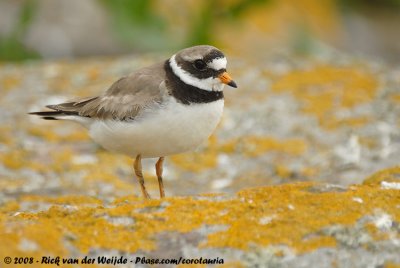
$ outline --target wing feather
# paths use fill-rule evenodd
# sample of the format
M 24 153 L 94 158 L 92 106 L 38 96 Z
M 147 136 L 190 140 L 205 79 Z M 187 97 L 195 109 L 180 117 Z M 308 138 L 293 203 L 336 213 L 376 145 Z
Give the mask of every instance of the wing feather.
M 67 102 L 55 105 L 48 105 L 47 107 L 58 112 L 63 115 L 68 114 L 72 114 L 86 117 L 104 119 L 115 119 L 120 120 L 133 119 L 145 108 L 158 103 L 161 103 L 168 91 L 165 85 L 165 76 L 162 64 L 157 64 L 137 71 L 128 76 L 122 78 L 113 83 L 109 89 L 103 94 L 99 96 L 86 98 L 74 101 Z

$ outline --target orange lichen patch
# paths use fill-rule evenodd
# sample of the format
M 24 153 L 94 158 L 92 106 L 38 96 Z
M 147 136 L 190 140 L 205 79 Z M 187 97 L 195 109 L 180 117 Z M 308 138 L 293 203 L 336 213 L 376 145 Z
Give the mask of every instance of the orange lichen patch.
M 323 122 L 321 122 L 321 126 L 325 127 L 327 129 L 336 129 L 336 128 L 349 126 L 355 128 L 361 127 L 366 125 L 367 124 L 372 121 L 372 119 L 367 117 L 355 117 L 343 119 L 339 119 L 331 116 L 330 120 L 327 120 Z
M 108 164 L 112 166 L 119 165 L 133 165 L 133 159 L 130 158 L 130 157 L 122 155 L 118 155 L 112 154 L 104 150 L 99 150 L 96 154 L 97 157 L 99 161 L 100 165 L 108 163 Z
M 317 116 L 321 125 L 328 128 L 331 127 L 330 121 L 338 121 L 334 114 L 337 109 L 344 108 L 351 108 L 363 103 L 372 101 L 376 94 L 378 87 L 378 83 L 372 74 L 358 66 L 345 67 L 317 66 L 309 70 L 299 70 L 288 73 L 279 79 L 273 84 L 272 89 L 276 92 L 288 92 L 294 95 L 302 103 L 304 112 Z M 347 119 L 350 126 L 362 125 L 366 119 Z M 346 123 L 344 120 L 340 122 Z
M 78 206 L 80 205 L 84 206 L 91 205 L 102 205 L 101 201 L 93 197 L 81 195 L 79 196 L 62 196 L 56 197 L 42 196 L 32 195 L 29 195 L 21 197 L 20 201 L 32 202 L 36 202 L 47 203 L 55 205 L 74 205 Z
M 11 191 L 21 189 L 25 182 L 24 180 L 17 180 L 14 178 L 7 178 L 3 176 L 2 176 L 0 180 L 0 191 L 5 191 L 3 190 Z
M 369 185 L 375 185 L 379 184 L 383 181 L 390 182 L 400 182 L 400 166 L 397 166 L 390 168 L 379 171 L 370 176 L 362 182 L 364 183 L 362 184 Z
M 170 160 L 181 168 L 190 171 L 194 172 L 198 172 L 215 167 L 217 163 L 217 153 L 215 152 L 205 151 L 206 152 L 196 153 L 190 153 L 175 155 L 170 157 Z
M 379 140 L 375 139 L 377 138 L 369 137 L 358 137 L 360 145 L 362 145 L 364 147 L 371 149 L 377 148 L 377 146 L 382 146 L 379 144 Z
M 400 213 L 393 204 L 400 201 L 400 196 L 396 190 L 382 190 L 378 188 L 363 186 L 354 186 L 351 190 L 344 192 L 309 193 L 307 190 L 313 183 L 302 183 L 287 185 L 261 188 L 242 191 L 238 195 L 243 198 L 242 203 L 232 205 L 230 211 L 221 217 L 230 222 L 230 228 L 226 231 L 222 231 L 209 235 L 207 246 L 240 248 L 246 250 L 249 244 L 242 241 L 250 241 L 256 244 L 266 245 L 277 244 L 285 244 L 301 252 L 309 251 L 316 248 L 334 246 L 333 240 L 328 238 L 313 239 L 308 245 L 306 237 L 311 234 L 316 233 L 322 229 L 336 224 L 353 225 L 357 220 L 379 208 L 387 212 L 394 218 L 399 219 Z M 362 205 L 355 205 L 352 196 L 357 196 L 365 200 Z M 259 219 L 268 216 L 272 219 L 268 224 L 262 225 Z M 289 204 L 293 205 L 292 209 L 288 208 Z
M 38 126 L 34 127 L 31 127 L 27 129 L 27 133 L 33 136 L 39 137 L 52 142 L 60 142 L 64 141 L 73 142 L 82 141 L 86 141 L 89 139 L 88 135 L 86 131 L 82 129 L 76 129 L 76 131 L 72 131 L 65 133 L 60 133 L 56 132 L 54 127 L 48 127 L 44 128 L 43 126 Z
M 46 141 L 57 142 L 61 139 L 60 138 L 58 134 L 51 130 L 51 128 L 36 127 L 32 127 L 27 129 L 27 133 L 33 136 L 42 138 L 46 140 Z
M 27 164 L 26 159 L 26 158 L 28 154 L 27 152 L 21 149 L 18 149 L 11 151 L 0 154 L 0 163 L 1 163 L 7 168 L 16 170 L 22 168 Z
M 123 190 L 124 192 L 128 190 L 134 194 L 134 188 L 133 184 L 137 179 L 132 176 L 132 180 L 129 182 L 122 180 L 111 171 L 102 169 L 96 169 L 95 167 L 88 170 L 88 174 L 84 176 L 84 182 L 87 187 L 98 190 L 102 185 L 99 185 L 99 183 L 107 183 L 108 185 L 112 185 L 114 191 L 119 191 Z M 148 180 L 146 180 L 146 186 L 150 185 L 150 183 L 147 183 Z
M 79 129 L 79 130 L 71 132 L 65 135 L 61 136 L 62 138 L 62 140 L 74 142 L 75 141 L 85 141 L 89 140 L 89 137 L 87 131 L 82 129 Z
M 389 235 L 387 232 L 383 232 L 378 229 L 375 224 L 371 223 L 367 223 L 365 226 L 366 229 L 371 236 L 374 240 L 384 240 L 389 239 Z
M 57 153 L 52 156 L 52 161 L 51 166 L 52 170 L 56 172 L 61 173 L 65 172 L 65 170 L 69 170 L 72 164 L 72 159 L 74 155 L 73 151 L 69 149 L 65 149 L 57 151 Z
M 133 168 L 132 164 L 133 160 L 128 157 L 120 155 L 114 155 L 101 150 L 96 153 L 96 161 L 91 163 L 75 163 L 71 164 L 70 170 L 81 171 L 79 170 L 84 170 L 86 174 L 83 178 L 86 187 L 97 189 L 102 186 L 98 183 L 107 183 L 108 185 L 112 185 L 115 191 L 121 191 L 125 192 L 127 190 L 134 192 L 132 184 L 136 182 L 133 173 Z M 132 178 L 128 181 L 122 180 L 117 174 L 117 168 L 128 168 Z
M 133 252 L 140 248 L 143 250 L 150 250 L 155 248 L 155 242 L 151 237 L 147 237 L 145 232 L 140 232 L 141 230 L 133 231 L 131 226 L 117 225 L 113 224 L 102 218 L 100 213 L 101 209 L 85 209 L 87 210 L 69 214 L 70 219 L 64 227 L 71 230 L 71 233 L 78 238 L 73 243 L 79 250 L 86 253 L 92 248 L 101 248 L 119 250 L 129 252 Z M 82 218 L 87 220 L 81 220 Z
M 384 264 L 384 268 L 400 268 L 400 263 L 396 263 L 388 262 Z
M 300 155 L 306 151 L 307 146 L 304 140 L 298 139 L 291 139 L 280 141 L 276 139 L 271 137 L 255 136 L 247 136 L 240 138 L 231 140 L 220 146 L 220 151 L 227 153 L 231 153 L 239 151 L 251 157 L 255 157 L 270 151 L 276 152 L 280 152 L 292 155 Z
M 291 170 L 285 166 L 283 165 L 276 165 L 275 167 L 275 171 L 278 176 L 282 178 L 287 178 L 291 176 L 292 174 Z
M 14 88 L 19 86 L 21 82 L 21 80 L 19 77 L 11 75 L 9 75 L 7 76 L 2 78 L 1 81 L 1 88 L 7 91 Z
M 41 172 L 44 173 L 48 172 L 49 168 L 49 166 L 45 163 L 41 163 L 41 162 L 34 159 L 35 160 L 28 161 L 26 162 L 24 167 L 28 168 L 37 172 Z
M 4 126 L 0 127 L 0 143 L 6 144 L 7 145 L 11 145 L 13 142 L 12 132 L 12 128 L 8 126 Z
M 14 256 L 22 256 L 28 252 L 24 252 L 18 248 L 18 244 L 20 240 L 20 238 L 18 234 L 14 233 L 4 232 L 5 227 L 1 223 L 0 226 L 0 235 L 2 242 L 1 244 L 0 242 L 0 258 L 3 260 L 10 253 L 15 254 Z M 7 265 L 10 267 L 15 267 L 17 266 Z M 41 255 L 37 254 L 38 258 Z M 31 255 L 35 256 L 35 253 Z
M 319 236 L 304 240 L 304 245 L 303 243 L 301 250 L 298 252 L 307 252 L 312 251 L 317 248 L 326 247 L 335 247 L 337 244 L 335 238 L 328 236 Z
M 111 249 L 132 252 L 139 250 L 151 250 L 157 247 L 159 233 L 172 232 L 184 233 L 194 231 L 203 226 L 226 226 L 224 230 L 209 234 L 206 241 L 200 247 L 226 247 L 247 250 L 250 245 L 286 245 L 299 253 L 308 252 L 323 247 L 336 247 L 336 241 L 332 236 L 321 235 L 321 231 L 331 226 L 342 225 L 353 226 L 359 219 L 372 214 L 378 209 L 385 212 L 395 221 L 400 221 L 400 211 L 395 205 L 400 202 L 400 196 L 397 190 L 387 190 L 367 185 L 356 185 L 344 192 L 316 192 L 309 189 L 316 184 L 308 182 L 243 190 L 230 199 L 217 201 L 212 198 L 204 199 L 195 199 L 188 197 L 175 197 L 158 200 L 141 201 L 131 196 L 119 198 L 110 204 L 102 205 L 102 201 L 92 198 L 77 196 L 65 196 L 54 198 L 39 196 L 22 198 L 21 201 L 53 203 L 52 207 L 46 211 L 16 213 L 19 209 L 17 201 L 0 205 L 0 234 L 7 242 L 8 247 L 0 246 L 1 251 L 5 254 L 14 255 L 21 252 L 18 246 L 20 239 L 26 238 L 38 245 L 38 251 L 50 254 L 68 254 L 64 246 L 66 240 L 84 254 L 94 248 Z M 116 218 L 129 219 L 121 223 L 110 220 Z M 363 203 L 354 202 L 354 196 L 362 199 Z M 382 236 L 376 239 L 386 239 Z
M 208 141 L 207 147 L 200 153 L 198 152 L 191 152 L 183 154 L 174 155 L 169 158 L 172 162 L 180 167 L 180 168 L 194 172 L 199 172 L 211 168 L 215 167 L 217 163 L 218 151 L 218 144 L 216 136 L 211 136 Z
M 320 171 L 316 168 L 312 167 L 305 167 L 301 170 L 301 174 L 306 177 L 312 177 L 316 176 L 319 172 Z
M 98 79 L 100 74 L 100 70 L 97 68 L 90 68 L 87 73 L 88 79 L 92 81 Z
M 99 66 L 99 59 L 94 60 L 88 59 L 83 59 L 71 61 L 60 61 L 48 63 L 45 67 L 46 80 L 48 88 L 51 88 L 53 92 L 58 92 L 65 96 L 71 96 L 73 100 L 76 97 L 85 97 L 97 94 L 108 87 L 113 82 L 119 77 L 112 73 L 104 72 L 112 65 L 114 60 L 111 58 L 106 57 L 101 59 L 101 69 Z M 66 92 L 70 92 L 67 95 Z
M 71 75 L 68 71 L 66 75 L 57 77 L 58 78 L 47 79 L 47 84 L 48 88 L 51 88 L 53 92 L 58 93 L 62 93 L 69 92 L 70 89 L 74 87 L 73 86 L 71 82 Z
M 293 170 L 290 168 L 286 166 L 281 164 L 277 164 L 276 166 L 275 164 L 275 174 L 279 177 L 285 179 L 289 179 L 295 176 L 299 176 L 313 179 L 312 178 L 317 175 L 319 171 L 317 169 L 310 167 L 305 167 L 299 170 Z
M 207 146 L 201 153 L 197 152 L 175 155 L 170 157 L 171 161 L 183 169 L 195 172 L 199 172 L 216 166 L 219 152 L 228 153 L 240 152 L 250 157 L 256 157 L 268 152 L 272 152 L 283 153 L 297 156 L 305 152 L 307 148 L 305 141 L 298 139 L 290 139 L 281 141 L 271 137 L 255 136 L 247 136 L 230 140 L 222 144 L 218 144 L 217 137 L 213 136 L 210 139 Z
M 399 103 L 400 103 L 400 94 L 395 94 L 397 95 L 392 95 L 391 98 L 394 102 Z

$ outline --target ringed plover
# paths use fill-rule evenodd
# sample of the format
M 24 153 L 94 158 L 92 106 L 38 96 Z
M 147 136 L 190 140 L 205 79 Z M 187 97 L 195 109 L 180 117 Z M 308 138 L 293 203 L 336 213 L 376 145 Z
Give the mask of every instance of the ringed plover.
M 159 158 L 155 166 L 159 184 L 160 196 L 164 197 L 164 188 L 162 178 L 164 157 L 170 155 L 193 150 L 208 138 L 215 129 L 221 118 L 224 104 L 223 88 L 225 84 L 236 88 L 237 86 L 226 71 L 227 59 L 221 51 L 213 46 L 201 45 L 184 49 L 171 56 L 168 60 L 138 70 L 118 80 L 106 91 L 98 96 L 47 106 L 51 111 L 33 112 L 29 114 L 41 116 L 45 120 L 66 120 L 75 121 L 87 128 L 92 139 L 106 149 L 110 151 L 124 154 L 134 158 L 134 170 L 139 181 L 144 198 L 151 198 L 145 187 L 142 171 L 141 158 Z

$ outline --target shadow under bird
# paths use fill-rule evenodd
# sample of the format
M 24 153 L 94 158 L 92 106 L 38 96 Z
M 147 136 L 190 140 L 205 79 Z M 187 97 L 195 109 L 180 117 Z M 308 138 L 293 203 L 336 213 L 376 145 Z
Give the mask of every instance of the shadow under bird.
M 209 137 L 215 129 L 221 118 L 223 112 L 224 100 L 223 89 L 225 84 L 234 87 L 238 87 L 226 71 L 227 59 L 219 49 L 207 45 L 188 47 L 178 52 L 165 61 L 137 70 L 129 75 L 121 78 L 114 83 L 102 95 L 53 105 L 46 106 L 50 111 L 33 112 L 29 114 L 41 116 L 45 120 L 69 120 L 78 122 L 87 128 L 92 139 L 106 149 L 110 151 L 125 154 L 134 158 L 134 170 L 139 181 L 144 198 L 150 198 L 145 186 L 142 171 L 141 158 L 159 158 L 155 165 L 161 198 L 165 196 L 162 178 L 164 156 L 181 153 L 195 149 Z

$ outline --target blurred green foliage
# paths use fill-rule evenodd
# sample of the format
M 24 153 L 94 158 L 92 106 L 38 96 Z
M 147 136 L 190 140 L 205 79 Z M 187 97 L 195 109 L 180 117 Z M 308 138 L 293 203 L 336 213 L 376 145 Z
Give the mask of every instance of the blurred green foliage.
M 265 4 L 271 0 L 244 0 L 238 1 L 234 4 L 223 9 L 219 8 L 223 6 L 220 1 L 210 0 L 201 1 L 202 5 L 199 5 L 200 11 L 199 9 L 198 16 L 190 23 L 190 33 L 186 40 L 185 45 L 189 46 L 199 44 L 215 44 L 213 32 L 214 29 L 218 23 L 225 20 L 229 20 L 232 22 L 236 20 L 240 20 L 240 16 L 251 8 L 259 4 Z
M 26 1 L 23 5 L 19 15 L 18 22 L 8 36 L 0 39 L 0 60 L 13 61 L 18 61 L 35 58 L 39 58 L 38 54 L 26 48 L 22 43 L 22 39 L 28 27 L 34 16 L 36 7 L 37 5 L 36 1 L 30 0 L 32 1 Z
M 229 3 L 219 0 L 204 0 L 196 2 L 196 10 L 190 10 L 190 19 L 181 27 L 185 27 L 187 33 L 184 37 L 178 35 L 182 33 L 171 33 L 171 26 L 168 21 L 155 6 L 161 4 L 160 0 L 97 0 L 109 14 L 111 18 L 113 31 L 117 39 L 128 48 L 142 51 L 157 50 L 168 50 L 180 47 L 206 43 L 218 46 L 215 34 L 219 24 L 227 22 L 234 26 L 240 22 L 244 14 L 261 5 L 275 1 L 283 0 L 237 0 Z M 9 34 L 0 38 L 0 60 L 16 61 L 40 57 L 37 53 L 26 48 L 22 41 L 30 24 L 35 17 L 37 8 L 41 2 L 37 0 L 26 0 L 21 2 L 22 6 L 17 23 Z M 400 0 L 335 0 L 338 5 L 348 10 L 357 9 L 367 7 L 391 8 L 400 9 Z M 305 26 L 300 24 L 293 36 L 293 42 L 296 51 L 306 51 L 312 43 L 311 35 Z
M 147 50 L 158 49 L 156 50 L 199 44 L 215 44 L 213 33 L 215 25 L 225 19 L 236 20 L 240 19 L 240 15 L 247 11 L 250 8 L 257 4 L 263 4 L 271 0 L 242 0 L 224 9 L 220 8 L 224 6 L 220 1 L 214 0 L 210 0 L 198 1 L 196 16 L 190 21 L 188 21 L 189 34 L 184 39 L 184 44 L 177 44 L 173 38 L 169 38 L 166 35 L 168 25 L 161 15 L 156 13 L 153 7 L 156 1 L 152 0 L 99 0 L 108 10 L 111 14 L 114 26 L 113 28 L 116 32 L 118 37 L 130 47 Z
M 166 38 L 166 23 L 160 15 L 155 12 L 153 7 L 154 1 L 152 0 L 99 0 L 101 4 L 103 4 L 110 13 L 113 23 L 113 29 L 116 34 L 116 37 L 120 39 L 126 46 L 144 50 L 150 50 L 159 48 L 160 44 L 163 44 L 168 47 L 167 43 L 170 39 Z

